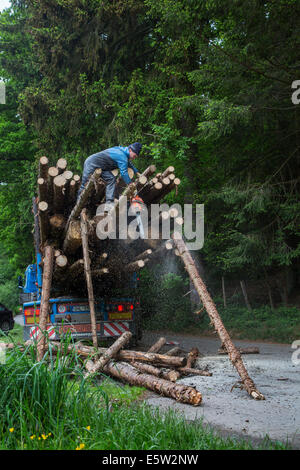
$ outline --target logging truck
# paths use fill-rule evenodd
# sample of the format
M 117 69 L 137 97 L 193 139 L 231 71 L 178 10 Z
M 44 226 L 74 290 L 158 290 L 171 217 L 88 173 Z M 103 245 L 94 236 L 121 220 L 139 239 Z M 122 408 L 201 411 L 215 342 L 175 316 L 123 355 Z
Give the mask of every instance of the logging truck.
M 49 312 L 46 329 L 48 338 L 52 340 L 59 340 L 67 335 L 76 340 L 88 340 L 92 338 L 90 313 L 88 298 L 69 296 L 50 297 L 49 304 Z M 126 331 L 130 331 L 133 336 L 133 343 L 136 343 L 141 337 L 141 331 L 137 317 L 137 312 L 139 308 L 139 302 L 133 297 L 114 297 L 110 298 L 105 297 L 95 299 L 96 323 L 98 341 L 114 339 Z M 24 340 L 33 339 L 37 339 L 38 333 L 42 286 L 42 269 L 37 259 L 37 264 L 32 264 L 28 266 L 25 272 L 25 282 L 19 281 L 19 286 L 22 290 L 20 297 L 22 308 L 24 323 Z M 136 288 L 138 280 L 137 274 L 133 273 L 130 284 L 128 287 L 129 291 Z
M 40 350 L 41 356 L 44 349 L 44 333 L 51 339 L 62 339 L 66 334 L 77 340 L 92 339 L 94 347 L 98 340 L 114 339 L 129 330 L 132 334 L 134 343 L 142 336 L 139 324 L 139 303 L 136 297 L 137 272 L 151 261 L 159 262 L 166 248 L 157 234 L 145 233 L 139 213 L 138 207 L 144 200 L 145 207 L 160 200 L 180 184 L 180 179 L 175 177 L 174 167 L 169 167 L 163 172 L 152 178 L 157 168 L 152 164 L 130 185 L 123 189 L 121 178 L 117 179 L 117 190 L 121 196 L 115 199 L 111 213 L 121 216 L 128 213 L 128 206 L 135 206 L 137 226 L 141 236 L 139 240 L 108 237 L 99 237 L 98 228 L 101 221 L 107 222 L 109 217 L 98 212 L 99 207 L 105 201 L 106 183 L 101 177 L 102 172 L 101 168 L 96 169 L 87 182 L 82 192 L 77 196 L 80 185 L 80 176 L 67 169 L 67 161 L 62 157 L 56 162 L 56 166 L 51 166 L 47 157 L 43 156 L 39 161 L 39 170 L 37 182 L 37 196 L 33 197 L 35 263 L 27 267 L 25 274 L 25 282 L 20 282 L 18 286 L 22 289 L 21 300 L 24 322 L 24 339 L 42 338 Z

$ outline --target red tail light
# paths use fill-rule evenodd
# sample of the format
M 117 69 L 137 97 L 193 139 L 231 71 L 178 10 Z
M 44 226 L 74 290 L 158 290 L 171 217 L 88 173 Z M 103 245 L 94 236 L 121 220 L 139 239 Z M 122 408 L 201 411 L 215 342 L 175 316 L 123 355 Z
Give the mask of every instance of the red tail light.
M 121 312 L 125 309 L 124 308 L 123 305 L 119 304 L 118 307 L 118 311 Z
M 37 317 L 40 313 L 40 309 L 39 308 L 35 309 L 34 307 L 28 307 L 30 308 L 25 308 L 24 311 L 24 315 L 26 316 L 30 316 L 37 315 Z

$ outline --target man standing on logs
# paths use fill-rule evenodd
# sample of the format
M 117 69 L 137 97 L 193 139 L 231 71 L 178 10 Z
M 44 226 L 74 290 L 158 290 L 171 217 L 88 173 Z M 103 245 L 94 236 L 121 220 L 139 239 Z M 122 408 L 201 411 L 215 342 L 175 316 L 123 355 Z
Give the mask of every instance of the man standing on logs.
M 142 143 L 136 142 L 127 147 L 115 146 L 117 147 L 112 147 L 90 156 L 85 160 L 81 186 L 78 192 L 77 199 L 84 188 L 90 176 L 97 168 L 101 168 L 102 170 L 101 178 L 106 182 L 106 202 L 105 211 L 109 211 L 114 202 L 114 196 L 116 184 L 116 177 L 113 175 L 112 170 L 119 168 L 121 176 L 126 184 L 133 183 L 128 174 L 128 166 L 139 176 L 139 172 L 134 166 L 131 161 L 138 157 L 142 147 Z

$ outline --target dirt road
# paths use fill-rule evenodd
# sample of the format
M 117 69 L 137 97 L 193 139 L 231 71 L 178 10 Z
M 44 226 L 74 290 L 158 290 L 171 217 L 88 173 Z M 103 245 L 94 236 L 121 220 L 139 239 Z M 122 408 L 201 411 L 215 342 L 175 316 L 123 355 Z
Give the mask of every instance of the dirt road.
M 199 368 L 203 368 L 207 365 L 214 376 L 208 377 L 189 376 L 179 380 L 179 382 L 194 386 L 203 394 L 203 403 L 200 408 L 178 403 L 171 399 L 149 393 L 147 399 L 148 404 L 164 409 L 170 408 L 183 413 L 186 419 L 195 421 L 202 418 L 204 423 L 211 425 L 219 430 L 222 434 L 247 438 L 256 442 L 268 435 L 270 439 L 288 443 L 294 448 L 300 449 L 300 365 L 295 365 L 292 360 L 293 349 L 291 345 L 241 341 L 234 341 L 235 345 L 245 347 L 254 345 L 260 348 L 260 354 L 254 355 L 241 355 L 251 377 L 261 392 L 265 395 L 266 401 L 257 401 L 253 399 L 244 391 L 238 388 L 230 389 L 240 378 L 227 356 L 221 356 L 217 354 L 220 343 L 219 339 L 186 335 L 178 335 L 162 332 L 148 333 L 144 335 L 140 347 L 145 350 L 161 336 L 165 336 L 168 341 L 178 342 L 183 350 L 187 351 L 196 346 L 203 355 L 196 364 Z M 162 352 L 170 348 L 165 346 Z

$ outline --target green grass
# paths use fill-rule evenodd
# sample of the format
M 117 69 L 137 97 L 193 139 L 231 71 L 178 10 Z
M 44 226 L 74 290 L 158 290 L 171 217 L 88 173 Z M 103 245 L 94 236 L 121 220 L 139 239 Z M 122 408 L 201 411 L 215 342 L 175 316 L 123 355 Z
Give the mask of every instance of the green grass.
M 278 308 L 273 311 L 267 306 L 256 308 L 250 311 L 243 307 L 230 307 L 226 309 L 219 304 L 218 309 L 225 326 L 233 338 L 240 339 L 259 340 L 272 341 L 286 343 L 290 343 L 300 337 L 300 310 L 296 307 L 282 307 Z M 208 318 L 204 318 L 201 323 L 200 329 L 204 332 L 211 331 Z
M 107 378 L 99 383 L 85 378 L 81 361 L 76 355 L 66 357 L 46 357 L 41 363 L 36 363 L 33 349 L 28 349 L 23 353 L 18 350 L 12 350 L 7 355 L 5 364 L 0 364 L 0 449 L 103 449 L 107 450 L 122 449 L 152 450 L 159 449 L 167 450 L 231 449 L 252 449 L 251 444 L 233 439 L 225 439 L 202 426 L 201 422 L 189 423 L 182 417 L 172 412 L 162 413 L 149 407 L 142 400 L 144 389 L 119 385 Z M 265 449 L 281 449 L 286 447 L 280 443 L 272 443 L 267 440 L 259 447 Z
M 217 309 L 227 330 L 233 339 L 242 339 L 272 341 L 282 343 L 291 343 L 296 339 L 300 337 L 300 310 L 296 307 L 280 307 L 272 311 L 269 306 L 262 306 L 249 311 L 244 306 L 229 306 L 226 310 L 221 303 L 217 302 Z M 157 325 L 160 325 L 160 331 L 164 330 L 194 334 L 210 335 L 213 331 L 210 323 L 210 319 L 204 309 L 200 317 L 195 315 L 183 308 L 181 311 L 174 310 L 173 315 L 166 315 L 165 317 L 160 313 L 152 317 L 143 323 L 146 330 L 157 330 Z

